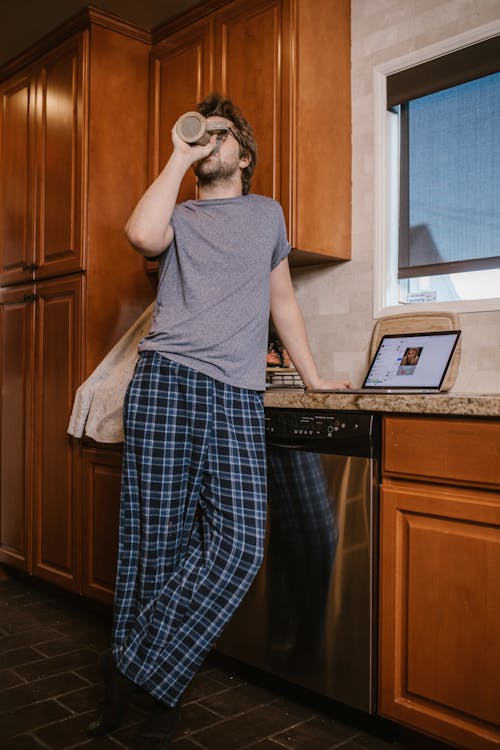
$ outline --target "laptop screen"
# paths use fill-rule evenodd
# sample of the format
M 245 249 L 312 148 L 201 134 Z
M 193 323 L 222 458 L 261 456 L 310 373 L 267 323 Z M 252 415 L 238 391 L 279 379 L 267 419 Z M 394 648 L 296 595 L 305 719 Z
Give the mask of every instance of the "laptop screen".
M 460 335 L 460 331 L 439 331 L 434 332 L 403 334 L 392 334 L 383 336 L 363 384 L 363 388 L 384 388 L 425 389 L 429 388 L 439 390 L 442 384 Z

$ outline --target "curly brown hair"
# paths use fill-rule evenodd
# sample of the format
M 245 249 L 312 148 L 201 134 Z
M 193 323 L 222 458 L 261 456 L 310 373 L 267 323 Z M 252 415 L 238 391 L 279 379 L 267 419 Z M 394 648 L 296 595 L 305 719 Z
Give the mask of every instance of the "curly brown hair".
M 251 179 L 256 166 L 257 158 L 257 146 L 252 127 L 250 125 L 243 115 L 240 109 L 229 99 L 216 92 L 213 92 L 196 105 L 197 111 L 205 117 L 217 116 L 227 118 L 234 124 L 237 136 L 240 146 L 240 158 L 248 156 L 250 160 L 248 166 L 242 169 L 242 189 L 243 195 L 247 195 L 250 189 Z

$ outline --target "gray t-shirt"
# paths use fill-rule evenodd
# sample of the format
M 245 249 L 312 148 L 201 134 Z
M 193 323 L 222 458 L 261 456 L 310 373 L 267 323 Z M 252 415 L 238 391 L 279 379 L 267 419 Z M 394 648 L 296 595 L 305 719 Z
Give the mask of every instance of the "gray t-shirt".
M 176 205 L 172 219 L 174 240 L 160 259 L 159 284 L 155 311 L 150 334 L 139 344 L 139 351 L 153 350 L 218 380 L 235 386 L 257 390 L 265 390 L 265 372 L 270 302 L 270 273 L 290 252 L 282 209 L 276 201 L 259 195 L 249 194 L 226 199 L 192 200 Z

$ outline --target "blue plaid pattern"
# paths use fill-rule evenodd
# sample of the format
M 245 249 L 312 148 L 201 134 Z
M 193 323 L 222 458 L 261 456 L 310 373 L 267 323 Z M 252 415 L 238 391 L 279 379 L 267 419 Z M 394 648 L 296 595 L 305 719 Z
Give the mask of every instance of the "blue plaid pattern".
M 122 672 L 164 704 L 175 705 L 248 589 L 262 562 L 266 519 L 266 460 L 262 393 L 225 384 L 153 352 L 142 352 L 125 398 L 125 438 L 118 561 L 112 650 Z

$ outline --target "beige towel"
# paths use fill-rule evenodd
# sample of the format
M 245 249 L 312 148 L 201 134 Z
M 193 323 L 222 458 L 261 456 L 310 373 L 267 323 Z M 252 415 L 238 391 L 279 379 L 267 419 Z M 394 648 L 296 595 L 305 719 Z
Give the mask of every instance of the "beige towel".
M 123 420 L 123 408 L 125 393 L 134 371 L 138 356 L 137 348 L 140 341 L 149 331 L 155 303 L 152 303 L 122 337 L 89 377 L 77 390 L 68 427 L 68 433 L 79 438 L 85 435 L 99 442 L 106 443 L 118 443 L 124 441 Z

